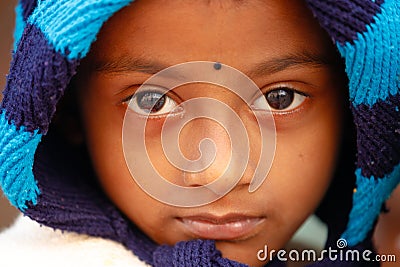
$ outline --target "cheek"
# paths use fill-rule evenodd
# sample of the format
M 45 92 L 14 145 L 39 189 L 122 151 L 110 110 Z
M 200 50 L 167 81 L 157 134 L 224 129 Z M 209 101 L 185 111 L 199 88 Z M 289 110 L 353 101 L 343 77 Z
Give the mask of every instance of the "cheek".
M 82 111 L 86 138 L 86 142 L 93 166 L 100 184 L 105 193 L 116 206 L 134 223 L 155 241 L 161 243 L 174 243 L 184 239 L 183 237 L 175 235 L 169 229 L 174 227 L 170 220 L 166 220 L 172 212 L 171 207 L 165 205 L 147 195 L 136 183 L 132 177 L 126 164 L 123 152 L 122 137 L 122 127 L 125 110 L 121 107 L 102 101 L 101 97 L 91 97 L 87 95 Z
M 309 215 L 313 213 L 328 188 L 335 167 L 337 150 L 340 140 L 340 120 L 339 116 L 335 115 L 328 110 L 308 117 L 302 122 L 302 126 L 287 131 L 277 132 L 277 143 L 276 152 L 273 165 L 264 186 L 265 194 L 268 195 L 274 205 L 275 205 L 273 214 L 274 218 L 280 226 L 281 234 L 276 235 L 281 241 L 277 242 L 284 246 L 284 237 L 289 238 Z
M 102 101 L 102 97 L 95 97 L 91 96 L 89 91 L 89 95 L 85 96 L 82 113 L 83 113 L 83 126 L 85 130 L 86 139 L 85 141 L 95 170 L 100 174 L 107 172 L 110 172 L 117 176 L 118 172 L 124 169 L 125 164 L 122 164 L 124 160 L 122 152 L 122 126 L 123 118 L 117 110 L 115 106 L 106 101 Z M 114 166 L 114 168 L 110 168 L 110 166 Z

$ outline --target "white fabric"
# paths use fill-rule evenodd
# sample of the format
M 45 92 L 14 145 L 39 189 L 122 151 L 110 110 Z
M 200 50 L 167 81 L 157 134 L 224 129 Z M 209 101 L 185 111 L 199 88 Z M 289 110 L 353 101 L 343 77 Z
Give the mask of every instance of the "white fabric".
M 138 259 L 135 255 L 120 244 L 116 242 L 104 239 L 87 236 L 74 233 L 64 232 L 40 225 L 26 217 L 20 216 L 11 227 L 0 233 L 0 266 L 5 267 L 17 266 L 58 267 L 115 267 L 122 267 L 126 266 L 141 267 L 149 266 Z

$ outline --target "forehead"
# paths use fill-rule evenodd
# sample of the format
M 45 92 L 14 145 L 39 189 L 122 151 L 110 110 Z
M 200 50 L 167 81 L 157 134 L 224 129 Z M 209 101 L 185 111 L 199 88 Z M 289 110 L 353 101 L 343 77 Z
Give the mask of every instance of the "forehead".
M 299 52 L 308 51 L 319 54 L 329 54 L 332 46 L 326 33 L 321 29 L 303 1 L 298 0 L 246 1 L 221 0 L 195 1 L 172 1 L 138 0 L 114 15 L 104 26 L 100 32 L 97 40 L 92 49 L 91 56 L 101 61 L 106 61 L 114 58 L 129 56 L 148 57 L 166 62 L 170 65 L 195 60 L 204 60 L 217 61 L 240 68 L 250 62 L 258 61 L 262 58 L 271 58 L 281 54 L 295 54 Z

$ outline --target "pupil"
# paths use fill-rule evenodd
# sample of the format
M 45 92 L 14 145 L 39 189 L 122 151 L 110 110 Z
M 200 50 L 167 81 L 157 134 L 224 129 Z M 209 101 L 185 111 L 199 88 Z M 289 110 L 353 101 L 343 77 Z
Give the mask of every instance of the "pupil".
M 139 95 L 137 99 L 137 103 L 139 107 L 149 113 L 152 112 L 156 112 L 162 109 L 165 104 L 165 95 L 155 92 L 143 92 L 145 93 Z
M 280 110 L 284 109 L 288 107 L 292 104 L 294 97 L 294 92 L 291 90 L 278 89 L 270 92 L 266 94 L 266 99 L 269 105 L 274 109 Z

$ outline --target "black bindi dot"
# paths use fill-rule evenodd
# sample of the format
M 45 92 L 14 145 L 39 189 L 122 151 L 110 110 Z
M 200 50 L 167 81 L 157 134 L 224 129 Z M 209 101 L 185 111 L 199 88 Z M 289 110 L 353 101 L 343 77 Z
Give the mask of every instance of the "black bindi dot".
M 220 70 L 222 67 L 221 63 L 217 62 L 214 64 L 214 69 L 216 70 Z

